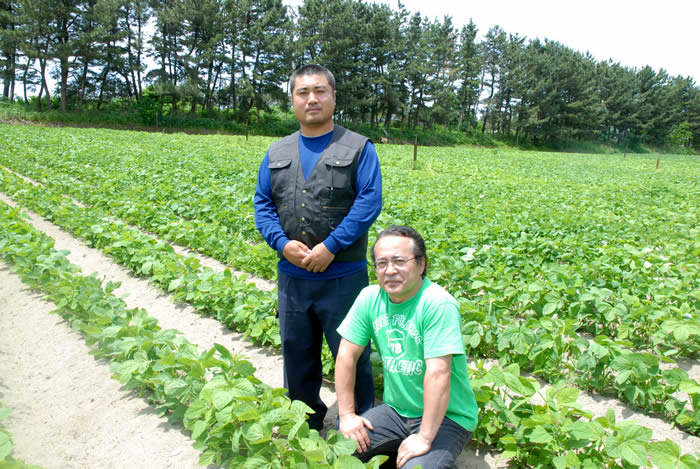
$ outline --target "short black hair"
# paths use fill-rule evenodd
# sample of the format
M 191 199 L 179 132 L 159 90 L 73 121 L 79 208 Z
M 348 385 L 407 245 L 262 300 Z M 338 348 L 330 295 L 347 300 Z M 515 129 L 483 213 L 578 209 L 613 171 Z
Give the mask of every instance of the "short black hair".
M 425 260 L 425 265 L 421 277 L 425 278 L 428 268 L 428 258 L 423 237 L 414 229 L 408 226 L 393 225 L 386 228 L 380 232 L 371 250 L 371 256 L 373 264 L 376 261 L 375 250 L 377 242 L 383 237 L 388 236 L 397 236 L 409 238 L 413 240 L 413 254 L 418 262 L 421 258 Z
M 307 64 L 298 68 L 294 71 L 290 77 L 289 85 L 290 87 L 289 91 L 290 95 L 294 90 L 296 78 L 300 76 L 304 76 L 322 74 L 326 76 L 327 80 L 333 91 L 337 90 L 336 89 L 336 84 L 335 79 L 332 73 L 326 68 L 321 65 L 317 64 Z

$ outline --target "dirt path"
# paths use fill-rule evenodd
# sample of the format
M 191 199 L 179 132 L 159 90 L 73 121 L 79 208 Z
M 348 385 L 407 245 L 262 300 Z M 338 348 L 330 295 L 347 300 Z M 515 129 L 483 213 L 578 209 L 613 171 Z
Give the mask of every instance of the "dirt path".
M 199 456 L 186 432 L 180 428 L 169 425 L 165 419 L 158 417 L 150 406 L 136 394 L 121 389 L 119 382 L 110 378 L 109 365 L 104 361 L 98 361 L 88 354 L 90 349 L 79 334 L 71 330 L 67 323 L 58 316 L 49 314 L 56 306 L 41 299 L 41 295 L 30 292 L 17 276 L 0 263 L 0 366 L 0 401 L 13 411 L 5 426 L 13 436 L 15 457 L 46 468 L 67 468 L 128 467 L 133 468 L 196 467 Z
M 157 417 L 143 399 L 121 389 L 118 382 L 109 378 L 108 366 L 88 355 L 89 349 L 79 335 L 71 331 L 60 318 L 47 314 L 54 308 L 29 291 L 0 263 L 0 316 L 3 325 L 0 332 L 0 402 L 15 410 L 8 425 L 15 441 L 15 455 L 29 462 L 49 467 L 195 467 L 198 456 L 187 433 Z M 205 349 L 218 342 L 236 353 L 242 353 L 256 366 L 256 377 L 275 387 L 282 387 L 282 360 L 276 352 L 258 348 L 228 330 L 218 321 L 200 316 L 190 306 L 173 304 L 169 295 L 151 286 L 146 280 L 133 277 L 128 271 L 97 250 L 90 248 L 37 215 L 28 212 L 35 227 L 55 239 L 57 248 L 70 250 L 69 261 L 80 266 L 85 276 L 96 271 L 100 278 L 122 282 L 115 295 L 122 296 L 129 307 L 140 307 L 156 318 L 164 329 L 180 330 L 189 341 Z M 666 422 L 637 414 L 616 400 L 582 394 L 580 402 L 597 415 L 604 415 L 607 408 L 613 408 L 618 418 L 631 418 L 653 429 L 655 439 L 669 438 L 681 445 L 683 452 L 700 453 L 700 440 L 670 427 Z M 476 453 L 468 447 L 459 458 L 459 468 L 493 468 L 502 464 L 497 455 Z M 335 397 L 331 386 L 323 386 L 322 397 L 330 409 L 326 422 L 327 427 L 334 426 L 336 414 Z M 198 256 L 216 271 L 226 266 L 203 256 Z M 8 197 L 0 194 L 0 200 L 15 205 Z

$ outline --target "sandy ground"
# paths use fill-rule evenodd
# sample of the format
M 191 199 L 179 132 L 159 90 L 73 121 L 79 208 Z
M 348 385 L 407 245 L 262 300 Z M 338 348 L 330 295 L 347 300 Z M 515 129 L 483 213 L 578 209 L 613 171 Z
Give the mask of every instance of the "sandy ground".
M 5 265 L 0 263 L 0 402 L 15 411 L 6 423 L 15 443 L 14 455 L 28 462 L 48 468 L 123 467 L 165 468 L 196 467 L 199 453 L 192 448 L 192 441 L 182 428 L 169 425 L 166 419 L 157 417 L 146 402 L 111 379 L 107 363 L 92 359 L 83 340 L 58 316 L 48 314 L 55 307 L 27 289 Z M 68 249 L 70 262 L 80 266 L 85 275 L 97 272 L 100 278 L 123 283 L 114 295 L 123 296 L 129 307 L 142 307 L 157 319 L 162 328 L 180 330 L 188 340 L 205 350 L 217 342 L 246 357 L 257 367 L 256 376 L 272 386 L 282 387 L 282 361 L 277 352 L 258 348 L 228 330 L 219 321 L 199 316 L 190 306 L 174 304 L 168 295 L 150 285 L 146 280 L 135 278 L 100 252 L 87 246 L 40 217 L 30 213 L 34 226 L 56 240 L 56 249 Z M 673 428 L 665 422 L 636 413 L 616 400 L 582 393 L 580 401 L 588 409 L 601 416 L 611 407 L 620 419 L 632 419 L 653 429 L 655 440 L 669 438 L 681 445 L 683 452 L 700 453 L 700 440 Z M 458 468 L 489 468 L 502 466 L 504 462 L 497 455 L 476 453 L 469 445 L 460 457 Z M 337 410 L 332 386 L 325 385 L 321 395 L 330 408 L 326 421 L 327 428 L 334 425 Z M 217 271 L 226 267 L 212 259 L 203 258 L 203 262 Z M 255 283 L 264 288 L 275 287 L 264 280 Z M 12 200 L 0 193 L 0 199 L 12 205 Z
M 0 402 L 13 411 L 6 425 L 13 437 L 15 457 L 46 468 L 77 468 L 120 467 L 141 468 L 166 467 L 196 467 L 199 456 L 185 430 L 169 425 L 166 419 L 158 417 L 146 401 L 135 394 L 121 389 L 118 381 L 111 379 L 107 362 L 95 360 L 79 334 L 71 330 L 65 321 L 58 316 L 49 314 L 55 307 L 27 289 L 3 264 L 0 268 L 0 357 Z

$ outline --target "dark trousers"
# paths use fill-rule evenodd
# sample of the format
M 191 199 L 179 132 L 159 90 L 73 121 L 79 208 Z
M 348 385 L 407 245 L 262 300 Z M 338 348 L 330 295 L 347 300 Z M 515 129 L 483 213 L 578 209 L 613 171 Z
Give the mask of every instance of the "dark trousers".
M 367 461 L 376 455 L 383 454 L 391 458 L 380 467 L 396 467 L 396 455 L 400 445 L 408 436 L 419 432 L 422 418 L 406 418 L 401 416 L 387 404 L 382 404 L 361 415 L 372 422 L 373 430 L 366 429 L 370 440 L 370 448 L 363 454 L 354 454 L 364 461 Z M 465 429 L 448 417 L 444 417 L 430 450 L 426 454 L 409 459 L 401 469 L 409 469 L 421 466 L 426 469 L 455 469 L 455 462 L 473 433 Z
M 289 391 L 289 398 L 303 401 L 316 412 L 309 417 L 309 427 L 319 430 L 323 428 L 323 421 L 327 412 L 327 407 L 319 397 L 322 380 L 321 346 L 324 335 L 335 360 L 341 338 L 336 330 L 346 315 L 360 291 L 368 284 L 368 275 L 366 270 L 342 278 L 322 280 L 313 280 L 293 278 L 278 270 L 278 295 L 281 338 L 284 363 L 284 385 Z M 370 346 L 368 345 L 359 359 L 357 366 L 355 393 L 356 412 L 360 414 L 372 408 L 374 401 L 374 386 L 370 361 Z

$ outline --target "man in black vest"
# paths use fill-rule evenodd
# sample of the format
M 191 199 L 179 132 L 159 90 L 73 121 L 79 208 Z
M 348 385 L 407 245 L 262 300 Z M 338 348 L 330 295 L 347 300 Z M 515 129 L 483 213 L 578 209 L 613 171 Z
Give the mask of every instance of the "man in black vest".
M 260 166 L 254 203 L 256 225 L 265 240 L 280 256 L 278 267 L 278 291 L 280 326 L 284 361 L 284 382 L 291 398 L 302 400 L 316 412 L 309 417 L 310 428 L 322 430 L 327 408 L 319 396 L 322 378 L 321 345 L 324 334 L 335 359 L 340 341 L 337 329 L 360 291 L 368 284 L 367 259 L 368 230 L 381 211 L 382 192 L 380 167 L 375 147 L 367 138 L 334 124 L 333 117 L 336 99 L 335 78 L 326 68 L 315 64 L 302 66 L 291 75 L 290 86 L 292 103 L 301 130 L 272 144 Z M 355 396 L 358 413 L 370 409 L 374 402 L 374 390 L 368 345 L 357 364 Z

